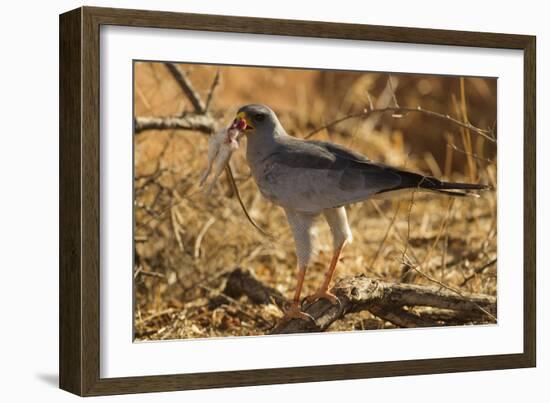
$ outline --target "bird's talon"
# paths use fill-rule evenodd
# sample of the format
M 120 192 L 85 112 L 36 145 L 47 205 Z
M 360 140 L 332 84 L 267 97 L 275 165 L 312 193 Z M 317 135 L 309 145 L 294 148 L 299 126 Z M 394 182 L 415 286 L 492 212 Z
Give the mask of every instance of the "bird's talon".
M 296 319 L 300 319 L 305 321 L 309 321 L 315 324 L 316 326 L 316 322 L 314 318 L 309 314 L 301 310 L 301 308 L 296 304 L 297 305 L 293 305 L 285 312 L 283 317 L 281 318 L 280 323 L 285 323 L 291 320 Z
M 309 305 L 310 305 L 317 301 L 321 299 L 325 299 L 329 301 L 332 305 L 337 305 L 342 306 L 341 302 L 337 296 L 332 293 L 328 291 L 322 291 L 320 290 L 313 294 L 304 298 L 304 301 Z

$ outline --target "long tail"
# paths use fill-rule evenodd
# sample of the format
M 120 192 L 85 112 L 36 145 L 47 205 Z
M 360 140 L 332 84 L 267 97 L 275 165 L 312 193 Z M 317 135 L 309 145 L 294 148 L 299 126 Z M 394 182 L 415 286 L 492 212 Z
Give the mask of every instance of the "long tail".
M 394 188 L 385 190 L 379 193 L 391 193 L 402 190 L 412 190 L 416 189 L 436 192 L 453 196 L 477 196 L 476 191 L 490 190 L 491 186 L 480 184 L 463 183 L 453 182 L 445 182 L 433 177 L 420 175 L 420 174 L 404 171 L 396 171 L 401 178 L 401 184 Z
M 472 191 L 480 191 L 489 190 L 491 187 L 487 185 L 455 182 L 444 182 L 432 177 L 428 177 L 418 184 L 419 188 L 454 196 L 468 196 L 477 195 L 476 193 L 472 193 Z

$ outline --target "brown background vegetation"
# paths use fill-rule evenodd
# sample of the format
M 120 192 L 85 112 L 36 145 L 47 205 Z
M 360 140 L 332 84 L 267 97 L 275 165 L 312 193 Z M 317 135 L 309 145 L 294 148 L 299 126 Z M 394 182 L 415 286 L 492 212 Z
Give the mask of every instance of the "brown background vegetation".
M 282 210 L 263 200 L 250 176 L 244 156 L 245 142 L 231 160 L 240 192 L 251 215 L 276 241 L 264 237 L 249 224 L 224 176 L 209 197 L 198 188 L 198 179 L 206 166 L 207 136 L 198 132 L 175 130 L 149 130 L 135 135 L 135 331 L 137 340 L 232 336 L 264 334 L 282 313 L 275 304 L 252 305 L 245 299 L 214 306 L 210 303 L 223 286 L 224 275 L 237 267 L 247 267 L 261 281 L 289 297 L 294 289 L 295 259 L 292 238 Z M 422 108 L 449 115 L 483 129 L 496 128 L 496 79 L 394 74 L 370 73 L 181 64 L 181 69 L 186 72 L 199 94 L 206 98 L 216 72 L 220 71 L 220 83 L 213 98 L 211 113 L 223 126 L 230 122 L 239 106 L 249 103 L 265 103 L 275 110 L 288 133 L 300 137 L 334 120 L 369 107 L 404 106 Z M 446 285 L 463 291 L 496 295 L 496 192 L 486 192 L 479 198 L 454 199 L 422 193 L 401 200 L 358 203 L 347 210 L 355 241 L 345 249 L 334 279 L 362 274 L 392 282 L 431 283 L 422 273 Z M 369 115 L 366 119 L 351 119 L 316 134 L 315 138 L 336 142 L 363 153 L 372 159 L 449 180 L 489 183 L 496 188 L 496 144 L 449 121 L 418 113 L 396 116 L 386 113 Z M 162 62 L 137 62 L 135 66 L 135 116 L 176 116 L 192 107 Z M 310 294 L 318 287 L 331 257 L 331 238 L 326 223 L 320 222 L 316 229 L 318 256 L 308 270 L 302 295 Z M 327 330 L 337 331 L 395 327 L 367 312 L 348 315 Z M 413 256 L 420 265 L 414 271 L 403 261 L 404 253 Z

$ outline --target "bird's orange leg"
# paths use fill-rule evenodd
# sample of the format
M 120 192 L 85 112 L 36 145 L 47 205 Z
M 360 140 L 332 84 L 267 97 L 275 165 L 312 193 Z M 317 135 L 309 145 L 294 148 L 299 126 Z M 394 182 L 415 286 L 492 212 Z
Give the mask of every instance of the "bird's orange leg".
M 342 251 L 345 245 L 345 241 L 341 246 L 334 251 L 332 259 L 324 280 L 321 286 L 315 293 L 311 295 L 306 297 L 305 300 L 308 303 L 312 303 L 320 299 L 325 299 L 329 301 L 333 304 L 340 304 L 340 302 L 336 295 L 328 291 L 328 289 L 334 273 Z
M 285 311 L 284 315 L 281 321 L 284 322 L 288 321 L 292 319 L 299 319 L 311 321 L 315 322 L 314 318 L 310 315 L 302 311 L 300 307 L 300 297 L 304 279 L 306 270 L 306 266 L 302 266 L 304 267 L 300 267 L 297 277 L 297 284 L 292 304 L 289 309 Z

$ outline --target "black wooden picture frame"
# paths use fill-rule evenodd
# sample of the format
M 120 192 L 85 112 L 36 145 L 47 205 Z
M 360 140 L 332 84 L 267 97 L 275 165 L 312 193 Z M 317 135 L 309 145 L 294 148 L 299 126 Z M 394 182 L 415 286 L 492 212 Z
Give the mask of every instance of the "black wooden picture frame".
M 87 7 L 83 7 L 60 15 L 60 346 L 60 388 L 82 396 L 287 383 L 471 371 L 532 367 L 536 365 L 536 289 L 535 285 L 536 267 L 536 174 L 535 170 L 536 44 L 534 36 L 319 22 L 286 20 Z M 426 44 L 467 46 L 523 50 L 524 54 L 524 286 L 524 353 L 497 355 L 301 367 L 115 378 L 100 378 L 99 258 L 100 232 L 99 197 L 100 185 L 99 111 L 100 25 L 164 28 L 226 32 Z

